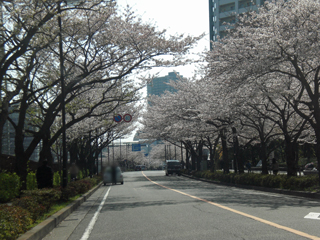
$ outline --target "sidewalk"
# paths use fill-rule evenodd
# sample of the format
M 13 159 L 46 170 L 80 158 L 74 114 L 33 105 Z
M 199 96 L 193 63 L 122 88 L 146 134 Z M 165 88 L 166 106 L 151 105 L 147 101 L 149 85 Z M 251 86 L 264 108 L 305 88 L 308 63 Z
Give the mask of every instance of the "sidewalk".
M 46 236 L 51 231 L 61 222 L 75 210 L 93 194 L 102 184 L 102 182 L 81 197 L 76 200 L 61 210 L 51 216 L 18 238 L 17 240 L 40 240 Z
M 281 189 L 274 188 L 258 187 L 260 186 L 245 185 L 237 184 L 227 183 L 211 180 L 202 178 L 198 178 L 187 174 L 182 173 L 181 175 L 185 177 L 202 181 L 214 184 L 224 185 L 227 186 L 241 188 L 245 189 L 249 189 L 267 192 L 273 193 L 277 193 L 282 194 L 294 196 L 301 197 L 316 199 L 320 200 L 320 193 L 316 193 L 300 191 L 296 191 Z

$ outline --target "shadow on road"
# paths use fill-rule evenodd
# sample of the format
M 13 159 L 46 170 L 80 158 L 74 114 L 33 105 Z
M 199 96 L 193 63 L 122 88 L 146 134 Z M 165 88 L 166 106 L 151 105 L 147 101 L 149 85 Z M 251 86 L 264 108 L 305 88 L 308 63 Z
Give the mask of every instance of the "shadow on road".
M 149 178 L 154 181 L 169 188 L 177 190 L 217 203 L 224 205 L 235 204 L 246 206 L 250 206 L 252 208 L 267 208 L 270 210 L 276 210 L 285 207 L 301 207 L 301 205 L 310 208 L 319 206 L 319 202 L 308 199 L 293 197 L 289 197 L 285 195 L 271 193 L 253 190 L 244 189 L 219 185 L 211 183 L 208 183 L 182 177 L 172 176 L 150 176 Z M 166 189 L 155 184 L 147 184 L 140 187 L 156 189 L 158 190 Z

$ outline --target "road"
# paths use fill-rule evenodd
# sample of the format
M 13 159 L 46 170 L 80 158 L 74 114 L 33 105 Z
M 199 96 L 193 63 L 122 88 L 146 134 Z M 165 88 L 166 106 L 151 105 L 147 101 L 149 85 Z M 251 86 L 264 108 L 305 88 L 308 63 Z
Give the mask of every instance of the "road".
M 192 240 L 204 240 L 208 239 L 225 240 L 239 239 L 244 240 L 267 240 L 320 239 L 320 202 L 310 199 L 266 193 L 261 191 L 247 190 L 207 183 L 179 176 L 165 176 L 164 171 L 146 171 L 142 172 L 130 172 L 124 173 L 124 185 L 102 186 L 84 203 L 49 234 L 43 240 L 88 240 L 149 240 L 153 239 Z

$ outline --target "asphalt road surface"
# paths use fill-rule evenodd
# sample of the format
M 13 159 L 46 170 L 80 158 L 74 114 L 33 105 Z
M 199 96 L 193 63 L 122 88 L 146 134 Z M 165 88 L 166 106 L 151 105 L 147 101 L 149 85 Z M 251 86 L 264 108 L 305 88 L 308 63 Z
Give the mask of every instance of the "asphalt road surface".
M 180 176 L 165 176 L 164 171 L 124 172 L 124 185 L 102 186 L 84 203 L 49 234 L 43 240 L 100 240 L 104 239 L 113 240 L 150 240 L 154 239 L 191 240 L 197 239 L 202 240 L 231 240 L 235 239 L 248 240 L 283 240 L 306 239 L 320 239 L 320 202 L 315 200 L 241 189 L 217 185 L 194 180 Z

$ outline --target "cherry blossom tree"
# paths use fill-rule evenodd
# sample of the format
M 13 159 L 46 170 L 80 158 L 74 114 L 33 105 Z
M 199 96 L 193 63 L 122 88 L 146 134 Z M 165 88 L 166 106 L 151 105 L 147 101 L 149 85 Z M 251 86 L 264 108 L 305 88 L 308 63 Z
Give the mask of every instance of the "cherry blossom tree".
M 65 84 L 65 101 L 69 122 L 65 123 L 69 127 L 87 118 L 98 114 L 98 109 L 107 106 L 105 113 L 109 114 L 119 106 L 134 100 L 137 92 L 144 82 L 139 86 L 130 79 L 130 73 L 138 73 L 156 66 L 172 66 L 183 63 L 183 56 L 201 37 L 167 36 L 166 32 L 157 30 L 155 26 L 143 22 L 129 9 L 122 12 L 118 10 L 113 1 L 96 1 L 83 2 L 80 7 L 61 4 L 61 11 L 58 10 L 56 1 L 21 1 L 6 2 L 5 22 L 3 36 L 6 53 L 1 60 L 0 81 L 8 80 L 10 88 L 2 89 L 2 111 L 1 120 L 7 119 L 9 106 L 13 101 L 18 107 L 19 119 L 17 123 L 12 122 L 15 128 L 15 152 L 17 159 L 17 173 L 24 179 L 26 175 L 26 165 L 27 161 L 41 140 L 51 138 L 50 128 L 61 113 L 64 97 L 61 93 L 59 63 L 60 55 L 57 38 L 60 30 L 57 25 L 57 16 L 61 16 L 63 25 L 62 29 Z M 90 99 L 81 99 L 80 95 L 90 92 L 94 93 L 94 88 L 105 89 L 96 92 L 96 98 L 87 104 Z M 29 146 L 23 148 L 24 130 L 34 137 Z M 33 129 L 26 128 L 26 123 L 28 116 L 38 121 L 30 123 L 38 128 Z M 76 104 L 85 105 L 81 109 Z M 46 145 L 52 146 L 52 142 Z M 53 137 L 57 139 L 57 134 Z
M 295 0 L 291 1 L 278 1 L 266 4 L 265 8 L 260 8 L 258 13 L 253 12 L 249 15 L 240 16 L 236 28 L 230 30 L 230 35 L 220 41 L 213 44 L 213 51 L 208 54 L 208 59 L 209 67 L 208 76 L 215 78 L 219 78 L 224 79 L 224 84 L 229 87 L 230 91 L 236 91 L 240 86 L 243 90 L 246 85 L 249 89 L 253 85 L 263 85 L 275 89 L 281 92 L 285 90 L 284 83 L 289 79 L 296 87 L 287 92 L 283 97 L 298 114 L 307 121 L 309 125 L 313 128 L 315 137 L 317 142 L 317 151 L 318 165 L 320 162 L 320 130 L 319 89 L 318 39 L 319 25 L 317 20 L 320 12 L 320 6 L 318 1 L 302 1 Z
M 202 151 L 205 141 L 210 135 L 212 127 L 204 122 L 202 122 L 197 109 L 198 99 L 192 90 L 185 80 L 181 79 L 180 84 L 188 87 L 182 91 L 179 91 L 175 93 L 167 93 L 161 96 L 150 96 L 147 101 L 151 103 L 148 107 L 146 112 L 143 116 L 142 124 L 144 125 L 144 131 L 146 134 L 147 138 L 159 139 L 168 141 L 174 144 L 179 142 L 183 143 L 186 150 L 190 152 L 192 163 L 192 169 L 200 169 L 200 164 L 202 157 Z M 189 166 L 189 159 L 187 155 L 186 160 L 187 169 Z M 172 83 L 171 83 L 176 89 L 180 88 Z

